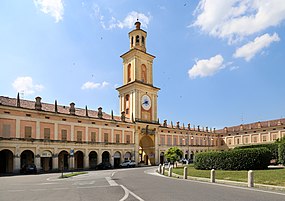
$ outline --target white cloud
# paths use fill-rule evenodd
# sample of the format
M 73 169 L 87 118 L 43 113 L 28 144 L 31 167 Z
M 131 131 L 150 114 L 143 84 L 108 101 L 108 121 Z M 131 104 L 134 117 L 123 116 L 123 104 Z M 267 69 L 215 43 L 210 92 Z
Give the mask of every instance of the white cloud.
M 27 95 L 29 95 L 33 94 L 37 91 L 38 92 L 42 91 L 43 87 L 44 89 L 43 85 L 38 84 L 34 84 L 32 78 L 30 77 L 18 77 L 12 84 L 13 88 L 18 92 L 22 92 Z
M 223 63 L 224 60 L 222 56 L 221 55 L 217 55 L 213 57 L 212 57 L 209 59 L 200 60 L 196 61 L 196 63 L 188 72 L 190 78 L 193 79 L 200 76 L 201 77 L 205 77 L 210 76 L 214 74 L 225 67 L 225 66 Z
M 201 0 L 194 13 L 197 17 L 196 21 L 190 26 L 195 26 L 200 28 L 203 31 L 213 36 L 221 38 L 227 38 L 230 43 L 236 40 L 240 40 L 245 36 L 251 35 L 266 29 L 266 28 L 279 25 L 283 21 L 285 20 L 285 5 L 284 0 L 215 0 Z
M 34 0 L 34 3 L 43 13 L 48 14 L 55 18 L 56 23 L 62 20 L 63 20 L 64 9 L 62 0 Z
M 89 82 L 84 83 L 81 88 L 83 90 L 90 89 L 94 89 L 103 88 L 109 85 L 109 83 L 105 81 L 104 81 L 101 83 L 96 83 L 88 81 Z
M 109 9 L 107 9 L 103 11 L 100 8 L 97 4 L 93 4 L 92 7 L 93 13 L 94 14 L 90 15 L 96 17 L 99 21 L 101 25 L 104 29 L 108 30 L 116 28 L 122 28 L 120 29 L 126 28 L 130 28 L 134 27 L 134 23 L 138 20 L 137 19 L 141 22 L 142 26 L 147 28 L 151 18 L 150 14 L 146 15 L 145 14 L 134 11 L 130 12 L 122 21 L 117 19 L 111 14 L 113 12 Z M 107 18 L 103 13 L 103 12 L 107 12 Z M 110 20 L 106 20 L 106 18 L 108 19 Z
M 278 34 L 274 33 L 271 37 L 269 34 L 265 34 L 259 37 L 257 37 L 252 41 L 244 45 L 236 50 L 233 56 L 236 58 L 243 58 L 247 61 L 249 61 L 259 52 L 264 48 L 268 47 L 272 42 L 275 42 L 280 41 Z

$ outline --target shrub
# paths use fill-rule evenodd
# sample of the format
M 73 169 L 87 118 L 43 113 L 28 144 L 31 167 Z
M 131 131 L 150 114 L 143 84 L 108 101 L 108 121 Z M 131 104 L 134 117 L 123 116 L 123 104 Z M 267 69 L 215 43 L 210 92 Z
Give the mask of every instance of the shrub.
M 279 154 L 278 162 L 281 164 L 285 165 L 285 143 L 283 142 L 284 143 L 279 143 L 278 146 L 278 156 Z
M 202 169 L 207 170 L 211 169 L 232 170 L 247 170 L 266 169 L 270 163 L 271 156 L 271 152 L 266 148 L 260 148 L 237 149 L 224 152 L 209 152 L 199 153 L 195 155 L 194 166 L 197 169 Z
M 233 149 L 242 149 L 255 148 L 259 148 L 264 147 L 269 149 L 271 153 L 271 159 L 278 159 L 278 144 L 276 143 L 272 143 L 270 144 L 263 144 L 251 145 L 236 147 Z

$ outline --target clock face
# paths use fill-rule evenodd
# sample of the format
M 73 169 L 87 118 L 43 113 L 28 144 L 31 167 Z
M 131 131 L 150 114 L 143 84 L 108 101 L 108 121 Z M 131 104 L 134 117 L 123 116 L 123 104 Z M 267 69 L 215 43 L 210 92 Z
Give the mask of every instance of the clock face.
M 149 96 L 147 95 L 143 95 L 141 101 L 142 106 L 144 110 L 149 110 L 151 107 L 151 100 Z

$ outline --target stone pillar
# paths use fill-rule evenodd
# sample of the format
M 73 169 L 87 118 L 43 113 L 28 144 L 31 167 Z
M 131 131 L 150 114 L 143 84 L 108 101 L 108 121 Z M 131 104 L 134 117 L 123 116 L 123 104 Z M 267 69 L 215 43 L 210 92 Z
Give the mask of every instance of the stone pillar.
M 102 162 L 102 152 L 101 148 L 98 152 L 97 159 L 98 163 L 97 164 L 103 163 Z
M 74 125 L 72 123 L 71 128 L 70 141 L 74 141 Z
M 58 170 L 58 154 L 54 154 L 52 157 L 52 166 L 53 170 Z
M 39 154 L 38 153 L 35 157 L 35 161 L 34 162 L 38 170 L 39 169 L 41 168 L 41 158 Z
M 165 173 L 165 165 L 163 163 L 162 169 L 162 173 L 160 174 L 164 175 Z
M 20 138 L 20 119 L 17 118 L 16 121 L 16 136 L 14 137 L 19 138 Z
M 213 168 L 211 171 L 211 176 L 210 181 L 213 183 L 215 183 L 215 170 Z
M 172 177 L 172 173 L 173 169 L 174 168 L 170 167 L 168 172 L 168 176 L 171 177 Z
M 70 156 L 69 161 L 69 169 L 72 170 L 74 169 L 74 156 Z
M 41 138 L 40 133 L 40 121 L 38 121 L 40 120 L 36 121 L 36 139 L 40 139 Z
M 13 167 L 14 165 L 13 169 L 13 173 L 19 173 L 20 171 L 20 167 L 21 169 L 20 164 L 20 156 L 17 154 L 14 155 L 13 164 L 14 164 Z
M 161 174 L 162 169 L 162 165 L 160 164 L 159 163 L 158 169 L 158 173 Z
M 254 175 L 252 170 L 249 170 L 248 173 L 248 187 L 254 187 Z
M 187 175 L 188 177 L 187 173 L 188 175 L 187 167 L 184 167 L 184 170 L 183 179 L 187 179 Z
M 58 140 L 58 123 L 55 123 L 54 126 L 54 140 Z
M 89 157 L 87 149 L 84 154 L 84 169 L 89 169 Z

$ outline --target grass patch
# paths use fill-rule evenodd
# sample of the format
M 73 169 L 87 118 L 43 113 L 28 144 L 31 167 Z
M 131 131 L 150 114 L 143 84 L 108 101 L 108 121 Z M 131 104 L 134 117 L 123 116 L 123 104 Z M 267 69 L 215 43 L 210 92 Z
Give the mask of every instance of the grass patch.
M 285 186 L 285 170 L 284 168 L 282 169 L 278 169 L 258 170 L 254 170 L 254 182 L 259 184 L 263 184 L 281 186 Z M 247 171 L 238 171 L 220 170 L 216 170 L 216 179 L 227 180 L 243 182 L 247 182 Z M 194 165 L 189 165 L 188 168 L 188 176 L 207 178 L 210 178 L 210 170 L 197 170 L 192 166 Z M 173 173 L 181 175 L 183 175 L 183 167 L 180 167 L 173 169 Z
M 87 174 L 87 172 L 75 172 L 73 173 L 68 173 L 60 176 L 59 178 L 67 178 L 79 175 L 83 174 Z

